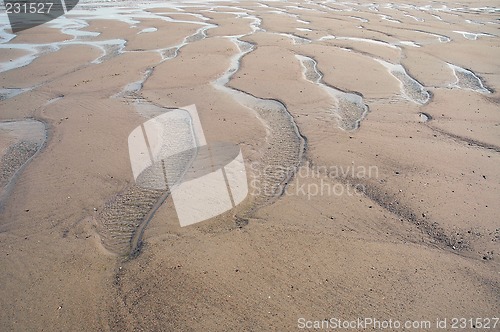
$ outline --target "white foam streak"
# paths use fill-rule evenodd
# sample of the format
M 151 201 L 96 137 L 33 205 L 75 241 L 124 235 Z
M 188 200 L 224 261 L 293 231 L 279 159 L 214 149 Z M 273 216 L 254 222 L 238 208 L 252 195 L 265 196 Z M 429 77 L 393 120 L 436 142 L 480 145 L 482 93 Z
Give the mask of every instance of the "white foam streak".
M 342 37 L 338 36 L 328 35 L 329 36 L 324 36 L 318 39 L 318 41 L 333 40 L 344 40 L 360 42 L 368 43 L 377 45 L 391 48 L 395 49 L 399 49 L 398 47 L 392 44 L 386 42 L 370 39 L 354 37 Z
M 301 55 L 294 55 L 299 61 L 303 70 L 303 75 L 306 80 L 319 86 L 335 101 L 336 107 L 333 113 L 337 118 L 339 128 L 348 131 L 357 129 L 361 121 L 366 115 L 368 111 L 368 107 L 364 103 L 362 97 L 356 94 L 344 92 L 325 84 L 322 80 L 323 76 L 321 72 L 317 68 L 317 64 L 314 59 Z
M 476 33 L 460 31 L 452 31 L 455 33 L 461 34 L 465 39 L 472 40 L 477 40 L 480 36 L 491 37 L 496 37 L 492 35 L 485 33 Z
M 374 59 L 378 62 L 384 66 L 389 72 L 393 76 L 400 82 L 401 91 L 404 96 L 408 99 L 420 105 L 427 103 L 430 99 L 430 95 L 426 89 L 417 81 L 408 74 L 403 66 L 399 64 L 393 64 L 380 59 Z
M 487 94 L 492 92 L 484 86 L 480 78 L 471 71 L 469 70 L 450 63 L 447 63 L 449 67 L 453 70 L 453 73 L 456 79 L 456 82 L 452 83 L 450 87 L 456 87 L 458 88 L 472 90 L 480 93 Z

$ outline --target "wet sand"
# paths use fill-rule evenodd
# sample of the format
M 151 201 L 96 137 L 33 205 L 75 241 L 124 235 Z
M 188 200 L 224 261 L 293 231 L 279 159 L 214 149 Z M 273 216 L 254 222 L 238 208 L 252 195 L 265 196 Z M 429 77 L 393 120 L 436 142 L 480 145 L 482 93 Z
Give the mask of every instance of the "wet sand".
M 499 249 L 500 144 L 498 19 L 495 1 L 473 2 L 414 3 L 262 2 L 145 3 L 85 1 L 63 18 L 13 36 L 5 25 L 0 26 L 0 235 L 1 325 L 7 330 L 295 330 L 298 319 L 317 320 L 334 317 L 347 320 L 363 317 L 399 320 L 431 320 L 458 317 L 494 317 L 500 308 Z M 153 116 L 195 103 L 208 142 L 230 142 L 240 146 L 246 163 L 250 196 L 236 208 L 199 224 L 181 228 L 169 190 L 152 189 L 134 182 L 126 139 L 134 129 Z
M 22 170 L 43 146 L 46 139 L 46 129 L 44 123 L 31 119 L 0 122 L 0 135 L 1 139 L 0 148 L 0 209 L 12 189 L 17 179 L 16 175 L 20 174 Z

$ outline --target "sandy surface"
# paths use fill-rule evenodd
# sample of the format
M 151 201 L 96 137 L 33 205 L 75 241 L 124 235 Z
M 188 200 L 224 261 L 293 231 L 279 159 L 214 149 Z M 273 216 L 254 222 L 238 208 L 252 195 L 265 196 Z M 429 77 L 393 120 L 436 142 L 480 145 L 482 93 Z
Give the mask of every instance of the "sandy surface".
M 297 329 L 300 317 L 312 322 L 333 318 L 349 320 L 365 317 L 392 321 L 429 320 L 433 331 L 437 319 L 466 318 L 497 318 L 500 307 L 500 255 L 499 91 L 500 87 L 498 11 L 496 1 L 466 2 L 371 3 L 254 1 L 185 3 L 85 1 L 63 18 L 20 33 L 15 39 L 5 24 L 0 37 L 0 282 L 0 325 L 4 331 L 153 330 L 265 330 L 288 331 Z M 181 228 L 171 196 L 135 185 L 130 164 L 127 139 L 131 131 L 146 120 L 172 109 L 196 104 L 207 142 L 230 142 L 241 146 L 246 165 L 251 195 L 239 206 L 203 223 Z

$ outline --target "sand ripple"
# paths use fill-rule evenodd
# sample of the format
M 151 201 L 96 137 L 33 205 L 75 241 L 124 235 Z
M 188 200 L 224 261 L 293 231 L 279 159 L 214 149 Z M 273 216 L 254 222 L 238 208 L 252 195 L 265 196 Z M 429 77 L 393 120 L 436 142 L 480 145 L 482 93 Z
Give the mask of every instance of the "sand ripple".
M 305 141 L 285 105 L 279 101 L 259 98 L 245 92 L 231 88 L 228 84 L 231 78 L 239 69 L 241 58 L 255 49 L 253 45 L 235 38 L 230 39 L 238 46 L 239 52 L 232 57 L 230 66 L 222 76 L 213 82 L 214 87 L 230 95 L 239 103 L 255 112 L 266 128 L 267 149 L 264 149 L 260 163 L 259 192 L 255 195 L 254 206 L 252 210 L 272 202 L 282 193 L 288 181 L 293 175 L 294 171 L 300 164 L 305 146 Z M 266 171 L 263 169 L 282 169 L 289 170 L 289 172 L 272 172 Z
M 391 75 L 392 75 L 399 80 L 402 92 L 405 97 L 414 102 L 421 105 L 426 104 L 430 99 L 430 95 L 428 91 L 416 80 L 410 76 L 402 65 L 397 64 L 397 65 L 384 61 L 380 59 L 375 59 L 380 63 L 387 68 Z
M 316 61 L 308 57 L 300 55 L 296 55 L 296 57 L 300 62 L 303 68 L 303 73 L 306 80 L 318 85 L 328 93 L 335 101 L 337 107 L 333 110 L 335 117 L 336 115 L 339 128 L 349 131 L 354 130 L 358 128 L 362 120 L 366 115 L 368 111 L 368 106 L 364 104 L 363 99 L 360 95 L 353 93 L 348 93 L 325 84 L 322 80 L 323 74 L 317 69 L 317 65 Z
M 452 69 L 454 74 L 456 78 L 456 82 L 452 86 L 464 89 L 467 89 L 482 93 L 490 93 L 491 91 L 484 86 L 480 78 L 471 71 L 452 64 L 448 63 L 448 66 Z
M 45 141 L 46 137 L 46 132 L 45 125 L 41 122 L 34 120 L 21 120 L 19 121 L 12 121 L 0 122 L 0 203 L 11 188 L 11 184 L 15 181 L 15 177 L 40 149 Z

